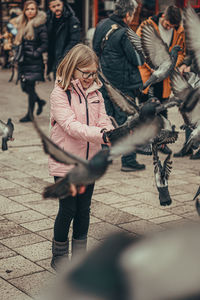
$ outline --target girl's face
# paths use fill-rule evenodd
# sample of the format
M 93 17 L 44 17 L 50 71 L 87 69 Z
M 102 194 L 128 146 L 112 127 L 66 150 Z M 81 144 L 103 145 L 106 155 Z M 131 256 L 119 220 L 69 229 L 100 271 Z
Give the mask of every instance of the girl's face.
M 93 83 L 97 75 L 97 66 L 95 62 L 83 68 L 76 68 L 74 74 L 74 79 L 79 79 L 82 85 L 83 89 L 88 89 Z
M 37 12 L 37 10 L 35 4 L 31 3 L 32 4 L 29 4 L 25 10 L 25 14 L 28 20 L 30 20 L 36 16 Z

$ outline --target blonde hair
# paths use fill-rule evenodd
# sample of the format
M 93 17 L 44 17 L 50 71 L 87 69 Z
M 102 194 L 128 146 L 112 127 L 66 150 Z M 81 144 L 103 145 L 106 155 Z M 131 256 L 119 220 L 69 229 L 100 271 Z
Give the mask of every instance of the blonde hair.
M 22 14 L 20 17 L 20 20 L 18 26 L 18 32 L 15 39 L 14 44 L 19 45 L 21 43 L 23 35 L 26 33 L 26 26 L 28 22 L 28 21 L 27 16 L 26 18 L 25 12 L 27 8 L 30 4 L 34 4 L 36 8 L 36 16 L 38 13 L 38 7 L 37 3 L 33 0 L 28 0 L 26 1 L 25 1 L 23 9 Z M 27 38 L 31 40 L 34 38 L 33 34 L 33 30 L 32 30 L 30 35 L 31 36 Z M 34 21 L 32 20 L 30 21 L 29 22 L 31 23 Z
M 72 48 L 63 59 L 60 63 L 57 70 L 56 75 L 56 77 L 58 81 L 59 86 L 66 91 L 68 88 L 70 84 L 73 77 L 74 72 L 77 67 L 82 68 L 86 67 L 91 64 L 95 62 L 98 67 L 98 59 L 94 51 L 89 47 L 83 44 L 78 44 Z M 99 79 L 97 78 L 94 80 L 98 83 L 99 83 Z

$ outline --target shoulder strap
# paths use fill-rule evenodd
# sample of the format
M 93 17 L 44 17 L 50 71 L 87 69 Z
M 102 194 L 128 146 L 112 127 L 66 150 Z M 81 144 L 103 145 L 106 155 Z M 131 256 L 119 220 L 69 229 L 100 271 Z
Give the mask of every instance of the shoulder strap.
M 70 107 L 71 105 L 71 93 L 69 89 L 67 89 L 66 92 L 68 99 Z
M 116 30 L 120 28 L 120 26 L 116 24 L 113 24 L 106 34 L 104 38 L 102 39 L 101 46 L 101 50 L 102 52 L 105 46 L 106 41 L 109 39 L 110 35 L 112 35 L 112 33 L 116 31 Z

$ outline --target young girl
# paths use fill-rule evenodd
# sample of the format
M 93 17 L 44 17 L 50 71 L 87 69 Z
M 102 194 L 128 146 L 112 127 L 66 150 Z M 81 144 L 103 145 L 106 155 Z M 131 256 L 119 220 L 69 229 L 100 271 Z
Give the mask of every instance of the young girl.
M 22 91 L 28 94 L 28 112 L 24 117 L 20 119 L 20 122 L 28 122 L 32 121 L 35 102 L 38 104 L 37 115 L 41 114 L 41 113 L 46 102 L 40 99 L 36 93 L 35 88 L 35 81 L 44 81 L 44 67 L 42 53 L 47 52 L 48 41 L 46 25 L 46 14 L 43 12 L 38 10 L 38 7 L 36 2 L 32 0 L 29 0 L 24 3 L 24 7 L 23 12 L 20 16 L 16 18 L 16 23 L 18 32 L 15 39 L 14 44 L 17 45 L 21 45 L 20 50 L 18 64 L 18 74 L 21 84 Z
M 104 106 L 104 101 L 101 94 L 98 90 L 101 86 L 97 76 L 98 60 L 96 55 L 91 48 L 82 44 L 78 44 L 69 51 L 58 67 L 55 86 L 52 92 L 50 100 L 51 104 L 50 112 L 51 130 L 51 139 L 63 149 L 83 158 L 89 159 L 101 149 L 101 144 L 106 143 L 103 140 L 103 131 L 112 129 L 113 127 L 108 116 L 106 114 Z M 90 207 L 94 184 L 87 186 L 84 194 L 78 194 L 75 196 L 69 196 L 64 199 L 59 199 L 59 210 L 55 221 L 54 230 L 54 237 L 52 247 L 52 251 L 53 255 L 51 265 L 55 270 L 61 257 L 68 256 L 68 250 L 69 244 L 68 235 L 71 222 L 73 219 L 72 256 L 85 252 L 87 244 L 87 236 L 89 224 Z M 64 176 L 69 171 L 71 167 L 57 162 L 49 157 L 49 166 L 50 174 L 54 176 L 55 181 Z

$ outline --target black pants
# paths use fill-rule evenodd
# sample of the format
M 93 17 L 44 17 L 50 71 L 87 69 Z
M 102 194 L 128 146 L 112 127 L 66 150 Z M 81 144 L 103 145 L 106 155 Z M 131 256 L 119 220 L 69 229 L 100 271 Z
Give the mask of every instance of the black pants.
M 64 199 L 59 199 L 59 208 L 57 216 L 55 221 L 54 228 L 54 237 L 55 241 L 61 242 L 65 242 L 67 240 L 70 226 L 72 219 L 73 221 L 73 239 L 84 239 L 87 237 L 88 229 L 89 229 L 90 211 L 91 200 L 94 188 L 94 184 L 88 185 L 84 194 L 77 194 L 75 197 L 69 196 Z M 54 177 L 56 182 L 60 177 Z
M 21 81 L 21 87 L 23 92 L 25 92 L 28 96 L 28 110 L 27 115 L 32 118 L 33 117 L 33 113 L 36 101 L 39 104 L 41 100 L 40 99 L 37 94 L 35 90 L 35 81 Z

